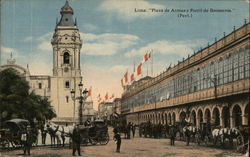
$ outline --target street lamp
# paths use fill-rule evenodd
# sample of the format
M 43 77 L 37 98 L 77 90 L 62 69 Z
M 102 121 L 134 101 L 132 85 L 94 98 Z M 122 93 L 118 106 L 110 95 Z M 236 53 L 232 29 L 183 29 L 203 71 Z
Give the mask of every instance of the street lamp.
M 83 91 L 83 85 L 81 81 L 78 85 L 80 94 L 80 96 L 76 97 L 75 96 L 75 92 L 73 88 L 71 91 L 71 97 L 73 101 L 74 99 L 74 106 L 73 119 L 74 122 L 75 118 L 75 100 L 78 99 L 79 101 L 80 106 L 79 107 L 79 117 L 80 125 L 83 125 L 83 116 L 82 114 L 83 104 L 88 96 L 88 92 L 86 88 Z
M 71 97 L 74 103 L 73 108 L 73 124 L 75 121 L 75 92 L 73 88 L 71 91 Z

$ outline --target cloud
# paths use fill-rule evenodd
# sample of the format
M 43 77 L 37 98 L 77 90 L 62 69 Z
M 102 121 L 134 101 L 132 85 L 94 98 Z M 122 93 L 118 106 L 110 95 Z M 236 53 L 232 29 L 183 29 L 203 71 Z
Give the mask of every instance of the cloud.
M 52 51 L 53 50 L 52 47 L 51 43 L 46 41 L 44 41 L 39 44 L 38 45 L 38 49 L 44 51 Z
M 131 57 L 145 54 L 145 52 L 147 52 L 152 49 L 154 53 L 167 54 L 177 54 L 181 56 L 182 57 L 187 56 L 187 54 L 191 54 L 194 50 L 195 47 L 199 46 L 204 44 L 205 42 L 204 40 L 194 41 L 175 41 L 177 42 L 164 40 L 160 40 L 155 42 L 154 42 L 147 45 L 138 49 L 133 49 L 129 51 L 126 53 L 125 54 L 126 57 Z
M 37 49 L 44 51 L 50 51 L 54 50 L 52 48 L 52 46 L 50 42 L 53 36 L 53 32 L 49 32 L 45 34 L 36 38 L 35 40 L 36 40 L 40 43 L 37 45 Z
M 135 44 L 139 41 L 139 38 L 137 36 L 128 34 L 114 34 L 110 33 L 100 34 L 99 35 L 95 34 L 85 34 L 81 33 L 81 37 L 83 38 L 84 45 L 82 49 L 82 52 L 88 55 L 95 55 L 93 56 L 102 55 L 113 55 Z
M 9 53 L 14 52 L 12 53 L 17 53 L 17 50 L 13 49 L 13 48 L 1 46 L 1 52 L 5 53 Z
M 84 29 L 89 31 L 93 31 L 98 29 L 98 27 L 92 24 L 83 24 Z
M 50 41 L 51 40 L 53 36 L 53 32 L 49 32 L 47 33 L 42 35 L 36 38 L 36 40 L 41 41 Z
M 120 19 L 124 21 L 131 21 L 137 19 L 142 19 L 153 18 L 153 17 L 161 15 L 162 13 L 157 12 L 153 12 L 149 9 L 165 9 L 166 7 L 167 6 L 156 4 L 155 4 L 142 0 L 131 0 L 127 1 L 123 0 L 106 0 L 98 7 L 98 11 L 101 11 L 113 16 L 115 16 L 119 19 Z M 145 12 L 135 12 L 135 9 L 144 9 L 147 11 Z

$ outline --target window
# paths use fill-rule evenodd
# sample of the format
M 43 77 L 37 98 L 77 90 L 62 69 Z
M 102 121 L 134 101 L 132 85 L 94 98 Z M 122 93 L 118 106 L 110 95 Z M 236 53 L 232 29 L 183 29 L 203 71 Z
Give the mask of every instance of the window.
M 70 57 L 68 52 L 65 52 L 63 56 L 63 63 L 65 64 L 69 64 L 69 61 Z
M 66 81 L 65 84 L 65 88 L 70 88 L 70 84 L 69 81 Z
M 39 83 L 38 86 L 39 89 L 42 89 L 42 83 Z

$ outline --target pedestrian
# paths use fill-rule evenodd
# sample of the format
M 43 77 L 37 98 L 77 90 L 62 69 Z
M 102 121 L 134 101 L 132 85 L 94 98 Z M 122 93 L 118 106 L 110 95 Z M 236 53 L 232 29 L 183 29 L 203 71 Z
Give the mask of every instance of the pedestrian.
M 116 152 L 120 153 L 118 152 L 120 152 L 121 141 L 121 137 L 117 129 L 114 129 L 113 131 L 115 135 L 114 136 L 114 140 L 116 143 Z
M 21 135 L 21 140 L 23 144 L 24 148 L 23 147 L 24 155 L 26 155 L 26 151 L 28 155 L 30 155 L 30 151 L 32 146 L 32 134 L 30 126 L 28 125 L 26 128 L 25 132 Z
M 186 138 L 186 145 L 189 146 L 191 135 L 191 125 L 188 124 L 186 128 L 185 134 Z
M 134 139 L 136 127 L 135 124 L 132 123 L 132 131 L 133 137 Z
M 131 122 L 129 122 L 127 126 L 127 139 L 130 139 L 131 131 Z
M 80 146 L 81 142 L 81 137 L 80 132 L 79 125 L 76 125 L 73 131 L 72 142 L 73 140 L 73 150 L 72 155 L 75 156 L 76 149 L 78 151 L 78 155 L 81 156 L 81 150 Z
M 46 126 L 45 128 L 43 124 L 41 127 L 41 129 L 42 143 L 43 144 L 45 145 L 46 143 L 46 139 L 47 131 Z
M 176 131 L 176 129 L 174 125 L 173 125 L 171 126 L 170 127 L 169 133 L 170 137 L 170 145 L 173 145 L 174 147 L 175 143 Z
M 62 130 L 61 132 L 62 146 L 63 148 L 65 145 L 65 133 L 64 128 L 65 127 L 61 126 Z

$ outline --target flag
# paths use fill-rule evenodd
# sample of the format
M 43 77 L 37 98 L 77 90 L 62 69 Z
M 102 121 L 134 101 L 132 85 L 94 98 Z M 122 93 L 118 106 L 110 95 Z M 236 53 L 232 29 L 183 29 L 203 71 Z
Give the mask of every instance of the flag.
M 141 71 L 142 63 L 140 63 L 137 68 L 137 75 L 140 75 L 141 73 Z
M 121 79 L 121 84 L 123 88 L 124 86 L 123 79 Z
M 100 101 L 103 99 L 99 98 L 98 102 L 102 102 Z
M 124 75 L 125 83 L 129 82 L 128 81 L 128 73 L 127 71 Z
M 105 100 L 108 100 L 108 93 L 106 93 Z
M 88 92 L 88 96 L 91 96 L 92 94 L 92 87 L 90 87 Z
M 112 94 L 112 97 L 111 95 L 110 99 L 114 98 L 114 94 Z
M 146 62 L 149 58 L 149 54 L 147 52 L 144 56 L 144 62 Z
M 134 81 L 135 77 L 134 78 L 134 74 L 135 73 L 131 74 L 131 82 Z

